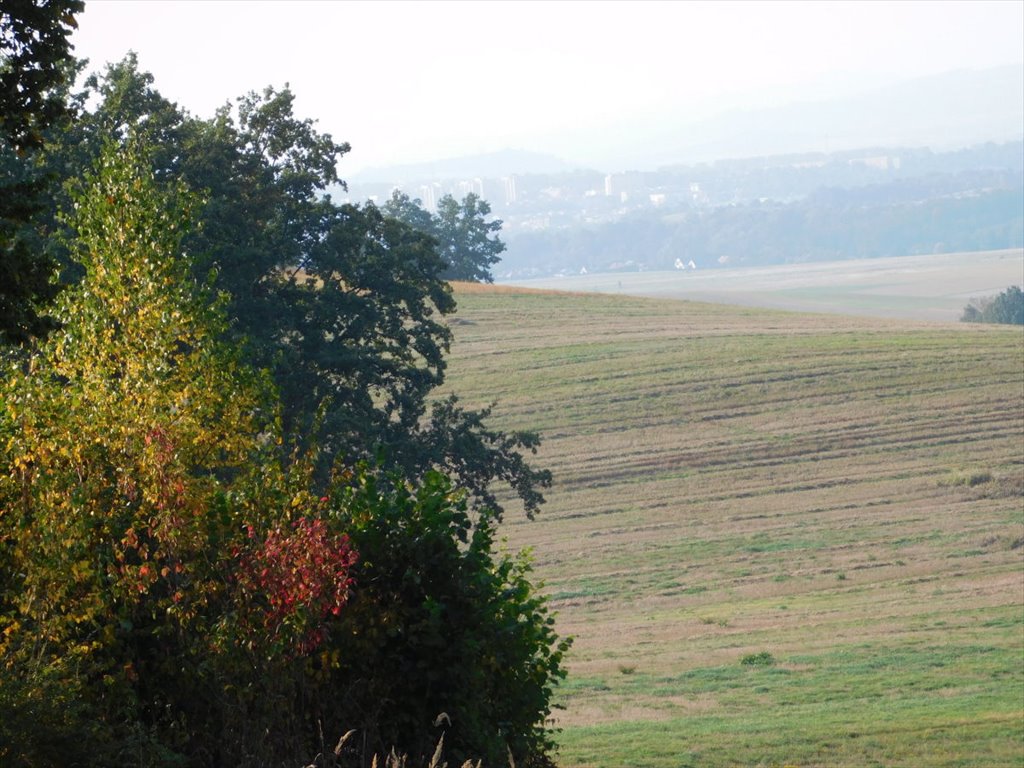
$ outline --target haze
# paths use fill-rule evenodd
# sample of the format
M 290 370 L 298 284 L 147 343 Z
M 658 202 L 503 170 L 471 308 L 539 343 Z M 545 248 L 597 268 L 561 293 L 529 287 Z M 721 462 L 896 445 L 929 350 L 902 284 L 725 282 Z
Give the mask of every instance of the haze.
M 573 163 L 609 171 L 688 158 L 650 158 L 639 151 L 657 126 L 690 124 L 729 110 L 751 109 L 847 96 L 889 84 L 952 70 L 1018 65 L 1024 57 L 1024 2 L 924 3 L 627 3 L 609 2 L 482 3 L 176 2 L 114 2 L 89 0 L 74 39 L 76 55 L 90 59 L 92 70 L 134 49 L 162 93 L 201 117 L 246 91 L 289 83 L 297 97 L 297 113 L 318 120 L 319 128 L 353 145 L 340 170 L 344 178 L 367 168 L 516 148 L 553 154 Z

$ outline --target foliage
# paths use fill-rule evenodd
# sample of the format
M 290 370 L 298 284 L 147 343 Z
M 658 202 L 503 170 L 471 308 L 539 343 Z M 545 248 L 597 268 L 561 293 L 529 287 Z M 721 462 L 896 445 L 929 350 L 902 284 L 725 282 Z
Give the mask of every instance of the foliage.
M 502 510 L 491 486 L 492 479 L 500 480 L 512 488 L 522 501 L 527 516 L 532 519 L 545 499 L 538 489 L 552 485 L 551 471 L 534 469 L 524 459 L 522 451 L 536 452 L 541 442 L 535 433 L 527 431 L 502 432 L 488 428 L 484 422 L 490 415 L 492 407 L 476 411 L 462 409 L 455 394 L 432 403 L 429 422 L 421 439 L 425 449 L 406 458 L 406 475 L 417 477 L 432 467 L 437 467 L 457 478 L 468 488 L 477 507 L 491 510 L 501 520 Z
M 257 642 L 265 640 L 278 644 L 285 638 L 285 649 L 294 648 L 302 655 L 314 651 L 324 639 L 324 624 L 329 618 L 338 616 L 347 600 L 352 581 L 348 573 L 358 558 L 350 546 L 347 535 L 331 535 L 323 518 L 300 517 L 293 522 L 290 530 L 279 525 L 269 530 L 261 542 L 254 527 L 246 526 L 250 545 L 247 549 L 236 546 L 231 552 L 239 561 L 235 578 L 244 601 L 241 612 L 246 615 L 254 613 L 259 617 L 245 627 Z M 296 640 L 287 637 L 286 629 L 300 614 L 306 614 L 303 629 Z
M 543 765 L 552 746 L 545 721 L 567 643 L 558 639 L 544 601 L 529 584 L 526 559 L 495 554 L 495 527 L 501 513 L 487 484 L 498 478 L 518 490 L 531 516 L 551 475 L 531 469 L 518 451 L 536 449 L 536 435 L 489 430 L 485 412 L 461 410 L 454 398 L 427 410 L 430 394 L 443 381 L 450 331 L 442 318 L 456 307 L 432 238 L 373 206 L 336 205 L 323 194 L 346 147 L 293 116 L 290 91 L 251 93 L 207 122 L 193 118 L 162 98 L 131 58 L 89 81 L 74 103 L 97 105 L 64 130 L 52 133 L 43 161 L 48 172 L 83 177 L 55 199 L 39 233 L 51 247 L 57 226 L 67 233 L 60 258 L 79 272 L 56 306 L 60 329 L 7 361 L 0 421 L 0 763 L 22 765 L 82 765 L 278 765 L 309 753 L 323 732 L 360 721 L 364 743 L 414 752 L 437 739 L 429 724 L 444 709 L 454 722 L 446 741 L 454 753 Z
M 975 322 L 1020 325 L 1024 325 L 1024 292 L 1019 286 L 1011 286 L 1006 290 L 994 297 L 973 301 L 965 306 L 961 320 L 965 322 Z
M 70 254 L 84 266 L 84 278 L 57 303 L 62 328 L 6 375 L 0 446 L 0 756 L 6 764 L 55 765 L 68 747 L 84 751 L 86 765 L 276 765 L 310 751 L 320 729 L 359 725 L 366 745 L 418 753 L 437 740 L 429 725 L 441 710 L 452 719 L 447 741 L 452 754 L 503 759 L 509 749 L 522 766 L 546 764 L 552 744 L 544 722 L 567 642 L 558 640 L 545 604 L 529 583 L 527 560 L 493 554 L 496 513 L 470 513 L 466 495 L 442 475 L 428 471 L 419 483 L 362 469 L 337 472 L 320 495 L 318 447 L 286 455 L 275 387 L 244 356 L 250 349 L 225 343 L 228 298 L 194 277 L 193 258 L 185 246 L 192 217 L 203 203 L 178 180 L 158 180 L 143 147 L 132 137 L 106 148 L 97 165 L 72 194 Z M 376 214 L 383 228 L 395 223 Z
M 549 484 L 549 475 L 531 469 L 520 451 L 537 443 L 535 435 L 506 435 L 482 426 L 486 413 L 464 410 L 432 411 L 427 407 L 432 392 L 443 382 L 451 333 L 443 318 L 456 310 L 445 276 L 446 264 L 433 237 L 375 206 L 337 205 L 324 192 L 339 182 L 335 164 L 349 149 L 293 114 L 294 97 L 287 89 L 248 94 L 210 120 L 193 119 L 162 97 L 131 55 L 88 81 L 89 91 L 101 98 L 63 138 L 60 153 L 71 168 L 87 163 L 104 141 L 121 137 L 136 124 L 151 144 L 154 170 L 163 177 L 184 179 L 192 188 L 205 190 L 208 202 L 196 212 L 201 225 L 184 243 L 194 254 L 193 275 L 200 280 L 213 270 L 215 287 L 227 295 L 225 339 L 245 345 L 252 364 L 270 370 L 281 399 L 284 434 L 306 448 L 315 423 L 321 452 L 320 480 L 336 459 L 352 467 L 360 461 L 375 461 L 413 481 L 426 466 L 444 469 L 482 501 L 495 500 L 486 490 L 494 479 L 513 485 L 531 514 L 544 499 L 539 490 Z M 470 239 L 501 226 L 483 221 L 486 204 L 468 200 L 451 221 Z M 486 449 L 465 457 L 450 452 L 460 447 L 435 440 L 454 429 L 469 434 Z M 443 426 L 432 418 L 449 418 Z
M 431 724 L 439 713 L 446 712 L 451 725 L 445 734 L 446 750 L 458 762 L 473 757 L 493 765 L 504 764 L 510 751 L 519 766 L 545 765 L 552 745 L 545 724 L 553 685 L 565 675 L 560 663 L 570 643 L 557 637 L 545 601 L 529 583 L 530 564 L 524 556 L 494 555 L 495 518 L 486 514 L 472 520 L 464 494 L 440 473 L 429 472 L 417 488 L 402 487 L 396 492 L 367 474 L 337 486 L 331 507 L 340 510 L 360 559 L 353 572 L 358 586 L 326 644 L 335 660 L 331 689 L 338 695 L 330 710 L 336 731 L 355 726 L 364 737 L 364 758 L 396 745 L 417 760 L 430 754 L 439 734 Z
M 56 122 L 66 114 L 66 105 L 60 93 L 60 86 L 65 82 L 71 49 L 69 35 L 76 26 L 75 15 L 84 9 L 84 0 L 6 0 L 0 10 L 0 132 L 15 150 L 41 146 L 43 139 L 43 130 Z
M 54 764 L 51 744 L 77 743 L 83 764 L 219 764 L 232 751 L 264 764 L 300 738 L 301 714 L 293 700 L 297 657 L 310 651 L 347 597 L 352 556 L 344 535 L 307 519 L 318 507 L 297 487 L 310 473 L 282 473 L 278 465 L 272 388 L 217 337 L 224 323 L 222 302 L 189 276 L 189 261 L 180 244 L 197 200 L 180 185 L 158 185 L 131 147 L 111 147 L 75 196 L 73 247 L 87 274 L 57 305 L 63 328 L 5 379 L 0 486 L 0 621 L 3 640 L 0 644 L 0 754 L 8 764 Z M 278 581 L 263 605 L 251 595 L 257 566 L 296 577 Z M 263 744 L 272 723 L 283 730 L 276 744 Z M 27 715 L 43 708 L 39 727 L 26 727 Z M 272 712 L 262 701 L 278 701 Z
M 450 195 L 444 195 L 438 203 L 436 214 L 432 215 L 421 207 L 421 203 L 396 189 L 384 209 L 389 215 L 433 237 L 439 246 L 439 253 L 447 265 L 442 275 L 443 279 L 477 282 L 493 282 L 491 267 L 500 261 L 499 255 L 506 248 L 497 235 L 503 223 L 499 220 L 487 222 L 486 218 L 491 212 L 490 205 L 474 193 L 470 193 L 460 202 Z
M 33 222 L 42 207 L 50 179 L 40 171 L 32 151 L 41 147 L 45 130 L 65 120 L 70 112 L 62 88 L 71 69 L 69 35 L 76 25 L 74 15 L 84 9 L 81 0 L 50 0 L 41 3 L 30 0 L 8 0 L 0 8 L 0 346 L 23 344 L 52 330 L 56 325 L 44 312 L 59 290 L 53 278 L 56 265 L 41 246 Z
M 56 326 L 54 319 L 46 314 L 46 310 L 60 290 L 55 278 L 56 265 L 43 248 L 34 219 L 44 206 L 41 201 L 48 187 L 48 180 L 26 158 L 18 157 L 10 145 L 0 141 L 0 348 L 27 344 L 31 339 L 44 336 Z

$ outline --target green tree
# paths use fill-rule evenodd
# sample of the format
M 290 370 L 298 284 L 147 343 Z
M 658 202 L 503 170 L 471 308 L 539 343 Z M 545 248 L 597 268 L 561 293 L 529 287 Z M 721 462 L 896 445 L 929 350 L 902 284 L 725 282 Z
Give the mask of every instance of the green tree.
M 498 234 L 503 226 L 500 220 L 486 220 L 491 211 L 489 204 L 474 193 L 470 193 L 460 202 L 450 195 L 446 195 L 439 201 L 437 213 L 433 215 L 423 209 L 420 201 L 396 190 L 385 206 L 387 214 L 434 238 L 446 266 L 441 276 L 445 279 L 478 282 L 493 282 L 491 267 L 500 261 L 500 254 L 506 249 Z
M 27 158 L 18 156 L 9 144 L 0 141 L 0 348 L 27 344 L 31 339 L 44 336 L 56 326 L 56 322 L 46 311 L 61 289 L 56 279 L 57 262 L 49 255 L 36 220 L 45 207 L 43 199 L 51 185 L 48 178 L 37 170 Z
M 1019 286 L 1011 286 L 1000 294 L 987 306 L 982 314 L 982 321 L 994 323 L 1024 325 L 1024 293 Z
M 68 114 L 60 87 L 66 82 L 71 58 L 69 36 L 77 24 L 74 16 L 84 9 L 84 0 L 6 0 L 0 8 L 0 132 L 16 151 L 42 145 L 44 130 Z
M 44 312 L 59 290 L 54 277 L 56 264 L 42 246 L 33 223 L 50 188 L 50 179 L 37 168 L 35 153 L 41 146 L 47 129 L 66 120 L 70 113 L 64 87 L 72 70 L 69 36 L 83 7 L 82 0 L 6 0 L 0 7 L 0 346 L 25 343 L 52 330 L 55 324 Z
M 417 230 L 428 234 L 436 239 L 437 235 L 434 218 L 429 211 L 423 208 L 421 200 L 413 198 L 397 189 L 392 192 L 392 196 L 383 207 L 385 214 L 405 223 Z
M 994 297 L 973 301 L 965 306 L 961 319 L 965 322 L 975 322 L 1024 325 L 1024 291 L 1018 286 L 1011 286 L 1006 290 Z
M 440 245 L 440 253 L 449 266 L 442 276 L 446 279 L 493 283 L 490 268 L 500 260 L 499 254 L 505 250 L 505 245 L 497 236 L 503 223 L 499 220 L 486 221 L 491 210 L 489 204 L 474 193 L 470 193 L 460 202 L 446 194 L 438 203 L 438 209 L 435 219 L 435 232 Z
M 428 406 L 431 393 L 444 381 L 445 357 L 452 336 L 444 318 L 457 308 L 445 278 L 446 263 L 431 235 L 374 206 L 336 205 L 324 192 L 339 181 L 335 165 L 349 149 L 293 114 L 294 98 L 289 90 L 250 93 L 209 120 L 194 119 L 164 100 L 132 55 L 87 82 L 98 102 L 63 139 L 62 161 L 73 168 L 88 163 L 104 140 L 118 138 L 136 124 L 153 146 L 153 170 L 162 177 L 184 179 L 191 188 L 205 190 L 208 202 L 197 212 L 201 225 L 184 243 L 196 255 L 193 272 L 197 279 L 213 272 L 216 288 L 227 293 L 229 324 L 224 337 L 244 346 L 255 366 L 270 369 L 281 397 L 284 432 L 304 443 L 315 424 L 321 449 L 321 479 L 336 459 L 351 466 L 368 459 L 413 480 L 430 466 L 454 473 L 455 482 L 471 489 L 473 499 L 496 504 L 490 485 L 495 479 L 515 487 L 530 514 L 537 510 L 551 475 L 531 468 L 521 452 L 534 450 L 537 436 L 527 433 L 506 434 L 483 427 L 483 412 Z M 457 434 L 468 436 L 461 444 L 447 438 Z
M 429 472 L 416 487 L 381 483 L 371 476 L 358 476 L 334 489 L 337 508 L 361 557 L 354 571 L 357 586 L 328 643 L 332 654 L 331 691 L 344 691 L 326 711 L 335 730 L 358 728 L 364 742 L 364 765 L 372 752 L 385 753 L 394 745 L 410 755 L 412 764 L 426 764 L 443 729 L 433 723 L 444 712 L 445 755 L 456 764 L 468 759 L 482 759 L 486 765 L 506 765 L 510 753 L 518 766 L 550 766 L 551 738 L 545 723 L 550 713 L 552 688 L 566 675 L 561 664 L 570 642 L 558 638 L 546 602 L 529 582 L 530 567 L 528 558 L 495 554 L 496 520 L 492 514 L 470 515 L 465 494 L 439 473 Z

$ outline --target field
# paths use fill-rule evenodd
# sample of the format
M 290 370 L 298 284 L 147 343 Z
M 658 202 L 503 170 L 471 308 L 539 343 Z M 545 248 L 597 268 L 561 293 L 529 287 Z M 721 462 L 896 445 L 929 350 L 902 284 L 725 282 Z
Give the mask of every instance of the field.
M 503 531 L 512 547 L 533 547 L 537 573 L 557 610 L 560 632 L 576 637 L 557 713 L 562 768 L 618 766 L 1020 766 L 1024 760 L 1024 341 L 1021 329 L 804 314 L 668 300 L 462 287 L 448 380 L 469 406 L 496 402 L 495 425 L 539 430 L 545 440 L 537 461 L 556 473 L 548 504 L 533 523 L 510 508 Z
M 970 298 L 994 295 L 1024 280 L 1024 249 L 1012 250 L 782 265 L 757 268 L 715 269 L 684 271 L 582 275 L 526 281 L 521 285 L 565 290 L 676 298 L 783 309 L 941 321 L 957 321 Z

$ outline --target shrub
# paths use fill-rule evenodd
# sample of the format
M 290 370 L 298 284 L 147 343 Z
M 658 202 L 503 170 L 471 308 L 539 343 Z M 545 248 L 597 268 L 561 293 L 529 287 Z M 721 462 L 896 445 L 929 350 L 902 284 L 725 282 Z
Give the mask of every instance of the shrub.
M 527 557 L 494 554 L 495 520 L 488 512 L 472 518 L 465 495 L 443 475 L 431 471 L 417 488 L 402 486 L 393 492 L 394 478 L 382 482 L 368 473 L 342 477 L 336 484 L 331 503 L 341 516 L 361 559 L 352 572 L 357 583 L 347 609 L 331 624 L 326 648 L 330 658 L 331 699 L 323 708 L 334 732 L 355 726 L 365 738 L 366 755 L 396 747 L 416 761 L 430 755 L 439 733 L 431 724 L 440 711 L 449 715 L 451 726 L 445 735 L 447 753 L 458 764 L 471 757 L 493 765 L 504 764 L 510 753 L 518 766 L 548 765 L 552 743 L 546 725 L 553 686 L 565 676 L 561 663 L 570 642 L 558 639 L 545 603 L 529 582 L 530 565 Z
M 762 651 L 762 652 L 746 655 L 741 658 L 741 664 L 747 666 L 773 666 L 776 662 L 774 657 L 769 651 Z

